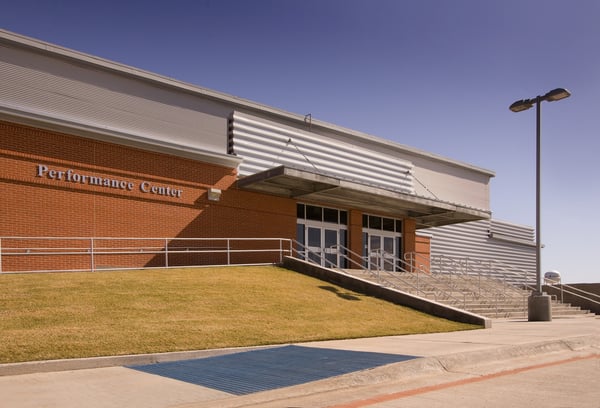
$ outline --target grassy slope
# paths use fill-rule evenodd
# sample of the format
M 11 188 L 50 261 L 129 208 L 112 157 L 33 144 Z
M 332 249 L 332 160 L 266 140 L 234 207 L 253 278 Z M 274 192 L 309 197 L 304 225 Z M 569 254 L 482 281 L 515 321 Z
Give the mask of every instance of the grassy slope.
M 363 295 L 277 267 L 230 267 L 85 273 L 22 274 L 0 275 L 0 363 L 66 358 L 176 351 L 334 339 L 462 330 L 476 327 L 433 317 L 377 299 Z

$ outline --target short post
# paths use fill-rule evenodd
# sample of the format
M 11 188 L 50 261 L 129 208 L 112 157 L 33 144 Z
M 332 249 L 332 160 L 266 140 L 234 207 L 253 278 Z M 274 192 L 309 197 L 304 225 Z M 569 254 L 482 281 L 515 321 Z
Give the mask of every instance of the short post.
M 226 240 L 227 246 L 227 265 L 230 265 L 230 240 L 228 239 Z
M 94 252 L 95 251 L 94 246 L 94 238 L 90 238 L 90 262 L 91 262 L 90 266 L 90 270 L 93 272 L 95 271 L 95 267 Z
M 165 267 L 167 268 L 169 267 L 168 252 L 168 238 L 165 238 L 164 242 L 165 258 Z

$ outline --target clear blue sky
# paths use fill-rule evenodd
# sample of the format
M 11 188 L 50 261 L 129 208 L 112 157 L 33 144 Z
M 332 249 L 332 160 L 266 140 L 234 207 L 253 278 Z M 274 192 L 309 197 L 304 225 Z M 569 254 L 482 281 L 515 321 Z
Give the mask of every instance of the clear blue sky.
M 596 257 L 600 224 L 597 208 L 600 196 L 597 178 L 600 156 L 600 2 L 596 0 L 452 0 L 193 0 L 147 1 L 2 0 L 0 26 L 4 29 L 261 103 L 367 133 L 495 171 L 491 187 L 493 218 L 518 224 L 535 226 L 535 109 L 515 114 L 507 107 L 517 99 L 535 97 L 559 86 L 572 91 L 570 99 L 542 105 L 542 239 L 544 244 L 542 270 L 559 269 L 567 282 L 600 282 L 600 268 Z

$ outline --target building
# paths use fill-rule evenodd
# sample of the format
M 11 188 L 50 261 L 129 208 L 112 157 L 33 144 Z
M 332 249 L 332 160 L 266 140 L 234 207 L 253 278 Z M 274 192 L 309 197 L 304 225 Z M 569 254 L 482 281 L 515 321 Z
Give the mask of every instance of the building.
M 428 260 L 433 272 L 447 273 L 452 271 L 475 274 L 480 273 L 513 283 L 534 285 L 536 278 L 536 251 L 535 232 L 533 228 L 508 222 L 490 219 L 430 228 L 426 230 L 420 230 L 417 234 L 425 237 L 429 253 Z
M 88 268 L 89 260 L 83 260 L 78 251 L 89 251 L 88 238 L 110 237 L 115 247 L 128 247 L 133 238 L 153 238 L 180 239 L 181 249 L 188 238 L 270 238 L 297 240 L 296 246 L 319 262 L 350 266 L 349 258 L 359 262 L 381 262 L 383 267 L 394 268 L 397 263 L 370 255 L 382 250 L 397 260 L 412 252 L 429 253 L 428 237 L 416 234 L 429 228 L 491 218 L 489 186 L 494 172 L 349 129 L 196 86 L 5 31 L 0 32 L 0 234 L 2 253 L 0 271 Z M 163 266 L 160 240 L 146 252 L 138 239 L 139 257 L 126 256 L 117 250 L 92 263 L 92 267 Z M 171 258 L 170 264 L 223 263 L 215 240 L 206 246 L 214 249 L 212 258 L 204 252 Z M 73 256 L 52 256 L 57 247 L 72 249 Z M 260 261 L 258 252 L 247 252 L 245 262 Z M 34 238 L 53 238 L 42 245 Z M 38 256 L 24 256 L 36 247 Z

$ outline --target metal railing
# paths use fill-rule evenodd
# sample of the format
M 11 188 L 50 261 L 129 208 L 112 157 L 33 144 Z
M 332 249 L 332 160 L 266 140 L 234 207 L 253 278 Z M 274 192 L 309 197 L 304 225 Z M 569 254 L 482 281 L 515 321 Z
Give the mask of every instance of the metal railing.
M 464 279 L 468 277 L 476 277 L 479 281 L 479 290 L 482 294 L 489 290 L 491 280 L 502 283 L 504 288 L 504 295 L 508 297 L 511 293 L 517 296 L 524 290 L 530 291 L 535 289 L 535 273 L 504 264 L 496 260 L 483 260 L 466 257 L 462 258 L 451 257 L 444 255 L 437 255 L 430 258 L 414 253 L 406 254 L 407 263 L 428 269 L 433 274 L 442 274 L 454 279 Z M 587 309 L 592 308 L 600 311 L 600 295 L 585 291 L 572 286 L 560 283 L 546 283 L 545 286 L 548 290 L 551 297 L 559 302 L 564 303 L 565 293 L 571 296 L 570 302 Z M 526 305 L 526 299 L 522 302 Z
M 292 240 L 280 238 L 142 238 L 120 237 L 0 237 L 0 273 L 13 272 L 89 271 L 116 269 L 138 269 L 145 268 L 217 265 L 237 265 L 282 263 L 284 256 L 291 254 Z
M 518 272 L 506 270 L 504 274 L 505 278 L 500 282 L 496 279 L 491 279 L 485 275 L 480 263 L 474 261 L 467 270 L 464 263 L 454 263 L 463 267 L 459 272 L 449 273 L 433 273 L 426 263 L 419 264 L 409 257 L 401 259 L 381 250 L 374 251 L 366 257 L 355 253 L 343 246 L 339 245 L 312 250 L 295 241 L 293 252 L 300 258 L 316 264 L 355 275 L 352 271 L 342 267 L 326 258 L 327 253 L 334 253 L 345 261 L 341 262 L 361 270 L 370 275 L 373 280 L 384 286 L 394 288 L 443 303 L 468 309 L 470 304 L 486 308 L 497 317 L 503 317 L 508 313 L 505 308 L 509 303 L 518 304 L 519 309 L 526 313 L 528 292 L 506 282 L 515 280 L 515 275 L 520 276 Z M 434 270 L 440 266 L 434 265 Z
M 320 248 L 316 250 L 311 250 L 295 240 L 293 252 L 301 259 L 329 268 L 339 270 L 345 273 L 349 273 L 349 268 L 342 267 L 326 258 L 325 254 L 335 250 L 339 256 L 344 259 L 347 265 L 353 265 L 355 270 L 362 270 L 369 274 L 376 282 L 383 286 L 397 289 L 424 297 L 433 297 L 435 301 L 445 302 L 465 306 L 468 300 L 469 293 L 461 293 L 461 298 L 456 296 L 446 282 L 433 276 L 428 279 L 423 279 L 423 270 L 418 273 L 412 273 L 408 268 L 412 266 L 406 261 L 380 249 L 372 252 L 370 256 L 364 257 L 354 252 L 342 245 L 334 245 L 327 248 Z M 438 280 L 432 287 L 431 280 Z
M 511 288 L 517 287 L 531 290 L 535 288 L 535 273 L 514 267 L 495 260 L 485 260 L 467 257 L 452 257 L 445 255 L 437 255 L 429 257 L 414 253 L 408 253 L 404 256 L 409 264 L 419 267 L 426 265 L 428 270 L 433 274 L 442 274 L 456 276 L 475 276 L 481 278 L 486 278 L 501 282 Z
M 560 302 L 564 304 L 564 295 L 567 294 L 577 299 L 577 303 L 584 304 L 593 305 L 596 311 L 600 310 L 600 295 L 591 292 L 585 291 L 581 289 L 567 284 L 559 283 L 554 283 L 550 284 L 545 284 L 544 287 L 551 290 L 554 289 L 560 293 L 556 296 L 560 298 Z M 572 299 L 570 303 L 573 303 Z
M 414 253 L 409 253 L 405 255 L 409 263 L 418 265 L 425 262 L 429 267 L 431 274 L 440 274 L 456 280 L 469 280 L 472 285 L 475 278 L 478 294 L 485 297 L 492 293 L 500 300 L 518 297 L 522 299 L 523 308 L 526 308 L 529 291 L 535 289 L 535 275 L 528 271 L 504 264 L 495 260 L 484 260 L 465 257 L 460 258 L 443 255 L 428 257 Z

